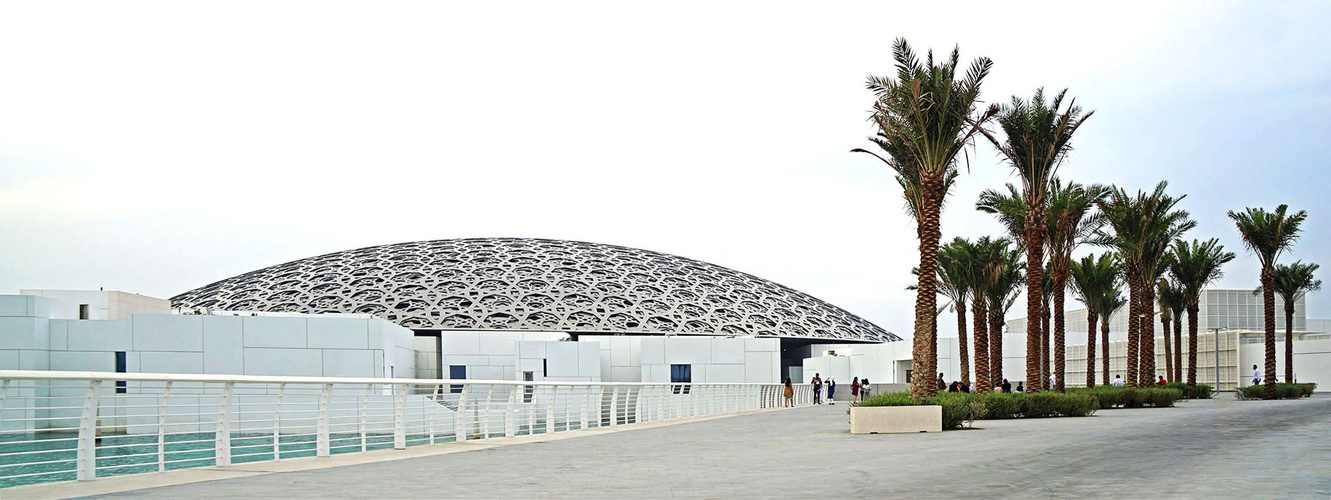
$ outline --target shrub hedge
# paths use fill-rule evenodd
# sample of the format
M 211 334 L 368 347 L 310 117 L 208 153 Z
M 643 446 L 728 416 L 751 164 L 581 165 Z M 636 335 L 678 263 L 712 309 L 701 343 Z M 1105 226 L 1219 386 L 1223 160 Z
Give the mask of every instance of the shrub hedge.
M 1296 399 L 1302 397 L 1311 397 L 1316 387 L 1317 383 L 1299 383 L 1295 384 L 1285 383 L 1275 383 L 1276 399 Z M 1252 399 L 1261 399 L 1265 397 L 1265 385 L 1257 385 L 1255 386 L 1247 386 L 1239 388 L 1243 393 L 1245 398 Z
M 1040 393 L 994 393 L 984 394 L 962 393 L 942 393 L 936 396 L 919 400 L 911 399 L 907 393 L 886 393 L 875 395 L 862 402 L 860 406 L 895 406 L 938 405 L 942 407 L 943 429 L 959 429 L 967 422 L 980 419 L 1032 418 L 1053 417 L 1079 417 L 1092 415 L 1099 407 L 1095 397 L 1085 394 L 1065 394 L 1044 392 Z
M 1097 386 L 1093 388 L 1069 388 L 1067 393 L 1076 394 L 1084 394 L 1092 396 L 1097 400 L 1100 409 L 1107 409 L 1119 407 L 1127 408 L 1156 407 L 1166 407 L 1173 406 L 1176 401 L 1183 398 L 1183 390 L 1168 388 L 1141 388 L 1102 386 Z
M 1213 387 L 1206 384 L 1197 384 L 1193 386 L 1180 382 L 1173 382 L 1165 385 L 1164 387 L 1170 389 L 1177 389 L 1183 392 L 1183 399 L 1211 399 L 1213 395 Z

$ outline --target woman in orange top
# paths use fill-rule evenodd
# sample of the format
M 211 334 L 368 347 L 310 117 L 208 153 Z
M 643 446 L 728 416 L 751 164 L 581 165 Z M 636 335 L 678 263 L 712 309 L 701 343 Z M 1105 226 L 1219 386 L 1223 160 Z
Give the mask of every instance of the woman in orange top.
M 785 399 L 784 406 L 793 407 L 793 387 L 791 379 L 787 377 L 784 383 L 785 386 L 784 391 L 784 397 Z

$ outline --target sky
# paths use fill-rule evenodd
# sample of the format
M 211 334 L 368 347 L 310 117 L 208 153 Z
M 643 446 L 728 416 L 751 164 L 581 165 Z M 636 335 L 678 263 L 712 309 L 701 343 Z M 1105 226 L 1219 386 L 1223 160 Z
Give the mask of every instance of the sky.
M 1310 214 L 1304 236 L 1283 259 L 1331 264 L 1331 201 L 1326 197 L 1331 170 L 1331 4 L 1312 2 L 1126 2 L 1103 7 L 1061 3 L 931 3 L 635 2 L 169 2 L 0 2 L 0 294 L 27 289 L 112 289 L 166 297 L 254 269 L 339 250 L 408 241 L 472 237 L 542 237 L 630 246 L 702 260 L 770 279 L 836 304 L 905 337 L 912 331 L 914 294 L 905 290 L 918 259 L 915 231 L 891 172 L 873 157 L 848 152 L 870 144 L 868 75 L 892 75 L 891 40 L 904 36 L 917 50 L 993 59 L 981 98 L 991 103 L 1063 88 L 1093 115 L 1074 137 L 1074 151 L 1059 171 L 1064 179 L 1147 190 L 1164 179 L 1199 224 L 1187 238 L 1216 238 L 1238 255 L 1216 287 L 1257 287 L 1259 270 L 1225 212 L 1284 203 Z M 1002 234 L 997 221 L 973 209 L 978 193 L 1017 180 L 991 146 L 972 148 L 942 218 L 944 238 Z M 1308 300 L 1309 317 L 1331 318 L 1331 304 L 1315 293 Z M 940 322 L 941 335 L 956 335 L 951 321 Z M 1019 302 L 1008 317 L 1024 315 Z

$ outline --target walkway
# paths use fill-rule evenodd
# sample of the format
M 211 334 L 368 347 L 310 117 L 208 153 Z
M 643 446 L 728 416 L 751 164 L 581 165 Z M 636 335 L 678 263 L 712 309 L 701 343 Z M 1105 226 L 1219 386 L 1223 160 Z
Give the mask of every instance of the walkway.
M 187 497 L 231 498 L 644 497 L 1024 497 L 1243 497 L 1326 498 L 1331 491 L 1331 398 L 1270 402 L 1238 402 L 1225 395 L 1221 400 L 1185 402 L 1172 409 L 1110 410 L 1089 418 L 976 422 L 981 429 L 931 434 L 851 436 L 843 404 L 769 412 L 562 440 L 491 448 L 478 451 L 297 472 L 280 473 L 125 492 L 110 497 L 182 498 Z

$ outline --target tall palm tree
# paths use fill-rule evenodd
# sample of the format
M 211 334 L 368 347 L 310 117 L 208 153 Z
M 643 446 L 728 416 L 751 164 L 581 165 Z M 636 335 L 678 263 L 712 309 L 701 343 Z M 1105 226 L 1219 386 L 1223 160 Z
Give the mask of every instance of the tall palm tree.
M 1056 177 L 1051 181 L 1047 202 L 1047 227 L 1053 322 L 1052 335 L 1053 351 L 1052 355 L 1053 373 L 1056 377 L 1056 386 L 1052 389 L 1062 392 L 1065 387 L 1065 294 L 1068 279 L 1071 275 L 1072 253 L 1077 246 L 1086 241 L 1103 225 L 1103 216 L 1096 211 L 1096 203 L 1105 196 L 1108 190 L 1105 186 L 1094 184 L 1086 186 L 1073 182 L 1065 184 Z
M 986 300 L 989 305 L 989 321 L 990 373 L 991 381 L 995 386 L 1000 384 L 1003 379 L 1003 352 L 1002 337 L 1005 315 L 1020 295 L 1018 290 L 1025 280 L 1024 265 L 1021 261 L 1022 251 L 1018 248 L 1000 247 L 991 272 L 992 279 L 989 283 Z
M 1102 313 L 1101 308 L 1108 294 L 1117 290 L 1120 270 L 1115 254 L 1106 252 L 1099 256 L 1087 255 L 1080 260 L 1072 262 L 1070 271 L 1073 282 L 1073 290 L 1077 297 L 1086 305 L 1088 330 L 1086 366 L 1086 387 L 1094 387 L 1097 338 L 1096 334 L 1097 320 Z
M 897 72 L 895 77 L 869 76 L 867 86 L 876 96 L 872 118 L 878 129 L 876 137 L 869 139 L 885 152 L 885 157 L 859 148 L 853 151 L 872 154 L 893 169 L 902 184 L 912 186 L 905 190 L 908 197 L 916 197 L 917 219 L 920 258 L 912 346 L 913 366 L 932 369 L 936 364 L 935 330 L 936 318 L 936 271 L 938 247 L 941 236 L 940 216 L 943 202 L 947 194 L 947 180 L 957 172 L 957 157 L 999 110 L 995 105 L 977 113 L 981 84 L 993 65 L 988 58 L 975 59 L 962 77 L 958 72 L 959 50 L 955 48 L 948 59 L 935 62 L 932 51 L 928 51 L 925 62 L 921 62 L 904 38 L 897 38 L 892 46 Z M 921 398 L 935 394 L 938 390 L 932 376 L 912 378 L 911 397 Z
M 1235 254 L 1225 251 L 1217 239 L 1213 238 L 1204 242 L 1194 239 L 1191 243 L 1180 240 L 1175 241 L 1171 249 L 1172 256 L 1169 272 L 1174 281 L 1178 283 L 1188 315 L 1188 358 L 1187 381 L 1189 385 L 1196 385 L 1199 302 L 1202 290 L 1207 286 L 1223 277 L 1222 266 L 1235 258 Z
M 1127 300 L 1122 295 L 1122 289 L 1117 279 L 1114 287 L 1103 296 L 1099 306 L 1101 318 L 1101 353 L 1103 378 L 1102 383 L 1106 385 L 1110 384 L 1109 336 L 1111 318 L 1115 313 L 1127 304 Z
M 939 309 L 940 314 L 945 309 L 949 307 L 956 312 L 958 324 L 958 347 L 961 367 L 960 381 L 970 384 L 970 359 L 967 339 L 966 308 L 972 291 L 970 267 L 973 259 L 973 246 L 969 240 L 958 237 L 940 247 L 938 266 L 938 293 L 952 302 Z M 907 286 L 907 290 L 917 290 L 917 285 Z M 918 267 L 912 271 L 918 275 Z M 933 373 L 937 368 L 933 368 L 928 373 Z M 936 350 L 933 358 L 936 359 Z
M 1051 180 L 1072 146 L 1071 140 L 1074 133 L 1094 112 L 1085 112 L 1071 100 L 1066 108 L 1062 106 L 1066 88 L 1047 103 L 1041 87 L 1028 102 L 1016 96 L 1001 111 L 997 120 L 1006 137 L 1002 142 L 987 131 L 983 133 L 1011 164 L 1021 180 L 1026 207 L 1026 216 L 1023 242 L 1026 249 L 1028 278 L 1027 283 L 1027 386 L 1032 390 L 1040 390 L 1044 385 L 1039 376 L 1038 351 L 1042 331 L 1031 319 L 1040 317 L 1044 248 L 1046 225 L 1045 197 Z
M 1010 253 L 1010 243 L 1007 239 L 985 236 L 978 239 L 971 247 L 971 256 L 968 275 L 972 288 L 971 296 L 973 321 L 975 377 L 975 391 L 983 393 L 992 390 L 990 346 L 988 291 L 1001 276 L 1002 258 Z
M 1235 223 L 1247 248 L 1258 257 L 1262 267 L 1261 277 L 1265 330 L 1265 372 L 1266 376 L 1265 397 L 1272 400 L 1275 396 L 1275 380 L 1276 374 L 1274 301 L 1275 285 L 1275 268 L 1278 257 L 1295 243 L 1301 231 L 1301 226 L 1308 214 L 1302 210 L 1292 214 L 1287 214 L 1288 206 L 1282 203 L 1272 213 L 1259 208 L 1247 208 L 1245 212 L 1239 213 L 1229 210 L 1228 215 Z
M 1139 378 L 1139 370 L 1143 365 L 1153 371 L 1154 360 L 1153 337 L 1148 341 L 1143 338 L 1144 330 L 1153 336 L 1153 325 L 1142 326 L 1152 321 L 1147 313 L 1154 308 L 1151 297 L 1159 255 L 1168 243 L 1196 225 L 1187 212 L 1173 208 L 1186 196 L 1176 198 L 1165 193 L 1167 182 L 1161 181 L 1150 194 L 1139 190 L 1134 197 L 1121 188 L 1112 189 L 1106 198 L 1097 203 L 1111 231 L 1099 230 L 1096 243 L 1116 250 L 1123 256 L 1125 273 L 1129 290 L 1127 384 L 1140 385 L 1145 378 Z
M 1174 315 L 1175 308 L 1173 307 L 1175 303 L 1182 303 L 1182 294 L 1178 287 L 1168 279 L 1161 278 L 1157 281 L 1156 290 L 1156 300 L 1160 310 L 1166 365 L 1166 378 L 1171 381 L 1178 381 L 1175 375 L 1175 354 L 1182 347 L 1170 342 L 1171 324 L 1182 322 L 1182 317 Z
M 1276 266 L 1274 275 L 1275 292 L 1280 295 L 1284 304 L 1285 322 L 1285 382 L 1294 382 L 1293 355 L 1292 343 L 1293 339 L 1293 318 L 1295 310 L 1295 303 L 1309 292 L 1320 290 L 1321 280 L 1315 279 L 1314 273 L 1320 266 L 1314 263 L 1305 264 L 1299 261 L 1289 265 L 1280 264 Z

